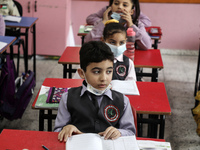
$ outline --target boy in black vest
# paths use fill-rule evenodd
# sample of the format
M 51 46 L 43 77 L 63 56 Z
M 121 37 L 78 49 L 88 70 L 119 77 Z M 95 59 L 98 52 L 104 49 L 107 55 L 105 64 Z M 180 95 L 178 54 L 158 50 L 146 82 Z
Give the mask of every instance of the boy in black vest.
M 59 105 L 57 117 L 55 123 L 54 132 L 60 132 L 58 135 L 58 140 L 66 142 L 68 137 L 74 134 L 89 133 L 97 133 L 100 135 L 104 136 L 105 139 L 115 139 L 121 136 L 130 136 L 135 134 L 135 128 L 133 116 L 129 100 L 127 97 L 120 93 L 110 89 L 111 87 L 110 83 L 112 79 L 113 69 L 113 62 L 114 58 L 113 54 L 108 46 L 104 43 L 100 41 L 90 41 L 92 42 L 85 43 L 80 50 L 80 63 L 81 69 L 78 69 L 78 72 L 81 78 L 85 79 L 81 87 L 73 88 L 69 89 L 68 92 L 63 94 Z

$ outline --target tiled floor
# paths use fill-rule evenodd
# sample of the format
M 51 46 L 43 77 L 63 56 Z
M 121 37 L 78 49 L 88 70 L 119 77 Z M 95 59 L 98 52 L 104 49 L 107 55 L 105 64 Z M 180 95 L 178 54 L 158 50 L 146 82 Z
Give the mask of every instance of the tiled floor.
M 164 69 L 159 71 L 159 82 L 164 82 L 165 84 L 169 100 L 172 112 L 172 115 L 166 117 L 165 136 L 166 141 L 170 142 L 173 150 L 200 150 L 200 137 L 196 133 L 196 128 L 197 126 L 192 116 L 191 112 L 191 108 L 194 107 L 194 84 L 196 75 L 197 59 L 197 55 L 178 55 L 162 54 L 163 61 L 164 65 Z M 58 64 L 58 60 L 43 60 L 37 59 L 37 84 L 35 88 L 35 92 L 32 99 L 27 108 L 22 118 L 17 120 L 11 121 L 4 119 L 0 121 L 0 131 L 5 128 L 10 129 L 38 130 L 38 125 L 39 111 L 31 109 L 32 102 L 33 102 L 40 87 L 45 78 L 49 77 L 54 78 L 62 78 L 62 73 L 63 69 L 62 65 Z M 29 65 L 32 69 L 32 62 L 33 61 L 29 60 Z M 21 67 L 23 71 L 23 61 L 21 58 Z M 149 79 L 145 77 L 145 81 L 149 81 Z

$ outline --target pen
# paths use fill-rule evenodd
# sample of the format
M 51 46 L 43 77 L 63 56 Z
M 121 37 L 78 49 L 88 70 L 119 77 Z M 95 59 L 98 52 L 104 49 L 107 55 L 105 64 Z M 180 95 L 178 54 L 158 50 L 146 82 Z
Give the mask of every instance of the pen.
M 46 146 L 42 145 L 42 146 L 45 150 L 49 150 Z

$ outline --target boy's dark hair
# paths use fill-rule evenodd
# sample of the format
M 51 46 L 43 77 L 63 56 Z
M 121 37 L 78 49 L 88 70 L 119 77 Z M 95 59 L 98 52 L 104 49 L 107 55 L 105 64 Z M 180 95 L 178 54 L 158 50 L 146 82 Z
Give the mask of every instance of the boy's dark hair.
M 126 36 L 126 31 L 125 27 L 121 24 L 113 22 L 113 23 L 106 24 L 103 32 L 103 36 L 104 40 L 116 33 L 125 33 Z
M 134 15 L 132 15 L 132 20 L 134 24 L 138 25 L 138 19 L 140 15 L 140 7 L 139 0 L 130 0 L 132 3 L 133 4 L 132 9 L 136 9 L 134 11 Z M 109 6 L 111 6 L 112 5 L 114 0 L 109 0 Z
M 100 41 L 91 41 L 87 43 L 84 43 L 80 50 L 79 54 L 80 56 L 80 66 L 86 73 L 86 68 L 89 64 L 94 62 L 96 63 L 101 62 L 105 60 L 109 60 L 113 62 L 114 60 L 114 56 L 110 48 L 104 42 Z

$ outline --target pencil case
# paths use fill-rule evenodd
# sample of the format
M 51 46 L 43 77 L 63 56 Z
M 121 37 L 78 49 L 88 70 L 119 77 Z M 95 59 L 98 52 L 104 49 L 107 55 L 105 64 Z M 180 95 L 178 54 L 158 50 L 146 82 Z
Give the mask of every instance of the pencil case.
M 59 103 L 63 93 L 66 92 L 67 92 L 67 88 L 60 88 L 54 87 L 50 87 L 48 95 L 46 102 L 47 103 Z

